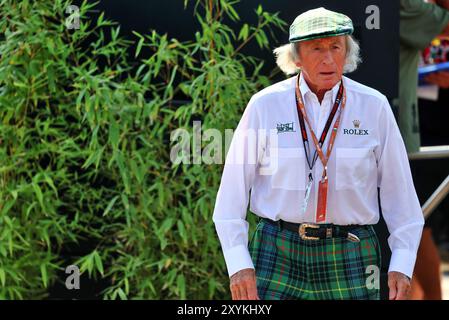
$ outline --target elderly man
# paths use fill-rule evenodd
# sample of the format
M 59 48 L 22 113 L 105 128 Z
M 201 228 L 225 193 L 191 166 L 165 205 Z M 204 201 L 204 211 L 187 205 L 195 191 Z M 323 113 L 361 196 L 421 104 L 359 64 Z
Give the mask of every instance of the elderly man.
M 233 299 L 379 299 L 380 247 L 372 226 L 379 221 L 379 202 L 390 232 L 389 243 L 392 253 L 388 276 L 390 299 L 407 299 L 418 246 L 424 221 L 411 176 L 406 152 L 403 141 L 386 97 L 377 91 L 343 76 L 343 73 L 355 70 L 359 61 L 359 47 L 352 37 L 353 23 L 346 15 L 319 8 L 300 14 L 290 27 L 289 44 L 275 50 L 279 67 L 287 74 L 300 73 L 295 76 L 264 89 L 252 97 L 238 125 L 228 152 L 214 211 L 213 218 L 222 247 L 230 279 L 230 287 Z M 248 224 L 246 216 L 250 190 L 250 210 L 261 218 L 248 246 Z M 269 139 L 261 133 L 277 129 L 276 139 Z M 232 161 L 239 156 L 242 161 Z M 255 130 L 260 134 L 249 134 Z

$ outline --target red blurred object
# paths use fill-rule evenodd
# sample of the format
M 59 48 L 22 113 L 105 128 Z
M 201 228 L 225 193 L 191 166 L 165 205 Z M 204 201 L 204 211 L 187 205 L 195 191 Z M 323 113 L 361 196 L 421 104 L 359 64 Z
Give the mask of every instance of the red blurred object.
M 440 63 L 449 62 L 449 37 L 445 36 L 441 36 L 434 39 L 427 48 L 422 51 L 421 56 L 420 66 L 432 65 Z

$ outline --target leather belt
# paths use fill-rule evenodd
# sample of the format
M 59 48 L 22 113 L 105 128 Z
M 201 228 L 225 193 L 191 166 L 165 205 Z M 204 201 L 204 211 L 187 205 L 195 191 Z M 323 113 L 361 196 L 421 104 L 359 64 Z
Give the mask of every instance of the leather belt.
M 293 232 L 298 233 L 302 240 L 314 240 L 327 239 L 337 237 L 341 237 L 346 238 L 350 241 L 355 242 L 360 242 L 360 239 L 353 233 L 354 229 L 367 227 L 363 225 L 344 225 L 325 224 L 303 223 L 294 223 L 281 220 L 275 221 L 265 218 L 261 219 L 273 225 L 279 226 L 281 230 L 286 229 Z

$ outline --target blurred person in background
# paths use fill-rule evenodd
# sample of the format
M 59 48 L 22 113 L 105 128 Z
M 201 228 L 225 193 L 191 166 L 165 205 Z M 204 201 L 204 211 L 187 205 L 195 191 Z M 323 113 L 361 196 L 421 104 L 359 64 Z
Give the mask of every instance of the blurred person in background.
M 418 72 L 418 65 L 420 52 L 427 47 L 438 34 L 449 34 L 449 0 L 439 0 L 428 2 L 421 0 L 401 0 L 400 5 L 400 55 L 399 98 L 399 109 L 397 113 L 399 127 L 409 153 L 418 152 L 421 145 L 417 94 Z M 442 298 L 441 289 L 440 266 L 441 261 L 435 244 L 432 237 L 432 232 L 426 221 L 419 249 L 412 284 L 411 299 L 433 299 L 438 300 Z M 412 161 L 411 168 L 417 192 L 422 205 L 424 203 L 423 188 L 431 183 L 429 175 L 422 169 L 418 170 L 417 164 Z M 449 72 L 442 71 L 431 75 L 426 79 L 429 83 L 444 87 L 449 86 Z

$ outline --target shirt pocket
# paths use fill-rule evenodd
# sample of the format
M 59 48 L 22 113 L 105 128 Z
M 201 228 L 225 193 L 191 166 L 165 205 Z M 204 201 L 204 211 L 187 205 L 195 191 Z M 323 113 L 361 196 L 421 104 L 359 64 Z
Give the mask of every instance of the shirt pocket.
M 305 157 L 303 148 L 277 148 L 271 150 L 271 166 L 273 170 L 271 181 L 272 188 L 290 190 L 305 190 Z
M 373 166 L 374 156 L 371 148 L 336 148 L 336 190 L 355 189 L 366 187 Z

